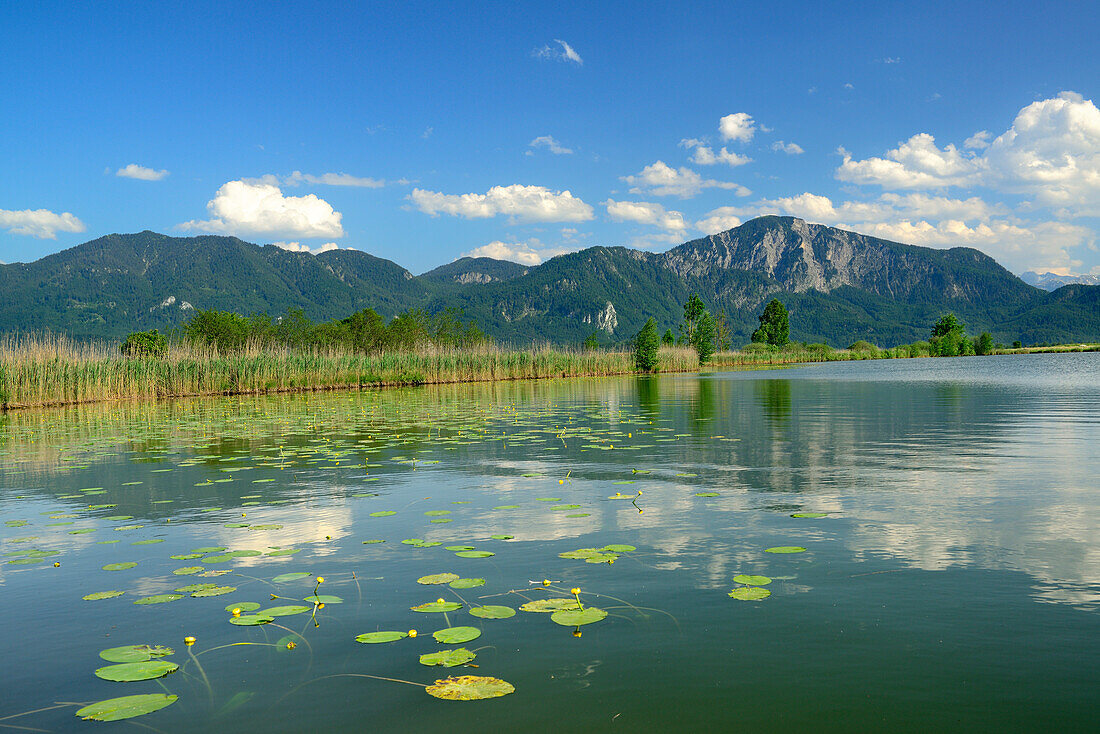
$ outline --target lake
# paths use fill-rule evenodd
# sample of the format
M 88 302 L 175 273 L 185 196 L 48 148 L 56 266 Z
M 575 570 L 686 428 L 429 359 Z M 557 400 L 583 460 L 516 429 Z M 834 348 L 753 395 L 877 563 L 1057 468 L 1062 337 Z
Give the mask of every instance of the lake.
M 0 656 L 8 663 L 0 683 L 0 723 L 56 732 L 108 727 L 73 715 L 88 704 L 125 696 L 162 708 L 130 721 L 162 731 L 761 731 L 1094 731 L 1100 652 L 1100 353 L 831 363 L 776 370 L 429 387 L 412 389 L 105 404 L 0 415 Z M 452 676 L 499 678 L 515 689 L 503 697 L 466 701 L 434 699 L 424 687 Z M 419 657 L 462 647 L 477 656 L 456 667 L 427 667 Z M 114 677 L 168 675 L 125 683 L 96 676 Z M 558 607 L 559 613 L 522 611 L 524 605 Z

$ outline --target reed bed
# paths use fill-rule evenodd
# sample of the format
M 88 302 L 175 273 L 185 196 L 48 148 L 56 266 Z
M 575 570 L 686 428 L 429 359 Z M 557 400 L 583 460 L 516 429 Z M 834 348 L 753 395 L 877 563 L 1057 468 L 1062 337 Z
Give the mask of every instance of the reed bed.
M 583 351 L 534 346 L 528 349 L 481 348 L 467 351 L 427 349 L 410 353 L 357 354 L 338 351 L 300 351 L 288 349 L 248 347 L 238 353 L 223 355 L 184 343 L 172 344 L 166 357 L 159 359 L 127 358 L 110 345 L 76 342 L 62 336 L 34 335 L 0 339 L 0 409 L 73 404 L 116 399 L 150 399 L 198 395 L 237 394 L 548 378 L 615 375 L 633 372 L 632 355 L 624 351 Z M 671 348 L 662 350 L 662 371 L 686 371 L 698 369 L 698 359 L 691 349 Z

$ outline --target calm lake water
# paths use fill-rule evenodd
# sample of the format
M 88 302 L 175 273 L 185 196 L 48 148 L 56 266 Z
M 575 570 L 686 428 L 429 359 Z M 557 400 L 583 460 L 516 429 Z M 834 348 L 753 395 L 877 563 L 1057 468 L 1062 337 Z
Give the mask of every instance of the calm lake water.
M 131 725 L 80 721 L 75 704 L 5 720 L 24 711 L 146 693 L 178 694 L 175 704 L 132 721 L 163 731 L 800 731 L 1095 731 L 1100 698 L 1100 353 L 817 364 L 782 370 L 438 387 L 391 391 L 187 400 L 0 415 L 0 660 L 0 723 L 57 731 L 134 729 Z M 178 671 L 156 681 L 114 682 L 95 677 L 105 648 L 144 643 L 172 647 Z M 608 617 L 576 629 L 524 610 L 505 620 L 473 617 L 468 608 L 567 597 L 573 588 Z M 516 686 L 513 694 L 484 701 L 445 701 L 428 696 L 423 685 L 461 674 L 498 677 Z M 260 626 L 237 626 L 227 608 L 246 602 L 309 608 Z M 418 656 L 460 646 L 476 652 L 473 667 L 425 667 Z M 236 587 L 223 595 L 134 604 L 193 584 Z M 766 599 L 730 598 L 739 574 L 770 577 Z M 450 626 L 475 626 L 482 635 L 460 645 L 440 645 L 431 632 Z M 600 564 L 558 554 L 610 545 L 635 546 Z M 418 584 L 419 577 L 443 572 L 486 581 L 470 588 Z M 364 632 L 415 629 L 419 635 L 378 645 L 355 641 Z M 445 615 L 410 610 L 440 597 L 465 605 Z M 316 575 L 326 578 L 318 593 L 340 597 L 312 613 Z M 462 558 L 447 546 L 468 546 L 492 556 Z M 123 594 L 90 602 L 82 597 L 107 590 Z M 297 572 L 313 575 L 275 583 L 274 577 Z

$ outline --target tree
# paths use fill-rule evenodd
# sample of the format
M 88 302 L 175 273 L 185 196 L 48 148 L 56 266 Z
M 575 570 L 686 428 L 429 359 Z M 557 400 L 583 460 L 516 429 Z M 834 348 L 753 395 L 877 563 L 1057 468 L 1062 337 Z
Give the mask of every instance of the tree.
M 698 294 L 693 294 L 684 305 L 684 325 L 680 328 L 684 333 L 687 343 L 694 345 L 693 337 L 696 325 L 698 321 L 706 311 L 705 305 Z
M 671 328 L 668 328 L 664 334 L 661 338 L 662 344 L 666 346 L 672 346 L 674 343 L 674 337 Z
M 759 317 L 760 327 L 752 333 L 751 340 L 756 343 L 765 343 L 772 346 L 783 346 L 789 343 L 789 314 L 784 305 L 774 297 L 767 305 Z
M 729 351 L 731 346 L 731 331 L 728 317 L 724 309 L 719 312 L 715 320 L 715 332 L 714 345 L 716 351 Z
M 599 348 L 599 343 L 598 332 L 593 332 L 584 339 L 583 345 L 584 351 L 593 351 Z
M 658 355 L 660 343 L 656 323 L 653 318 L 649 318 L 634 339 L 634 361 L 636 370 L 649 372 L 656 371 L 658 364 Z
M 969 346 L 965 337 L 965 327 L 953 313 L 947 313 L 934 325 L 930 340 L 933 353 L 937 356 L 957 356 L 966 354 Z
M 989 355 L 993 353 L 994 349 L 994 345 L 992 335 L 988 332 L 984 332 L 976 339 L 974 346 L 975 353 L 978 355 Z
M 716 321 L 705 309 L 697 322 L 694 333 L 694 339 L 692 346 L 697 350 L 700 365 L 705 364 L 713 354 L 715 350 L 714 346 L 716 330 Z

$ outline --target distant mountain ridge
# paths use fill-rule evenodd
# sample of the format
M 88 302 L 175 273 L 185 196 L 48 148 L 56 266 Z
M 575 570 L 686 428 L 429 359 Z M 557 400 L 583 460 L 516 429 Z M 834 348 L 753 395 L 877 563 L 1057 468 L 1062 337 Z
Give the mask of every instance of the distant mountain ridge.
M 1060 275 L 1048 272 L 1042 273 L 1027 271 L 1020 276 L 1024 282 L 1048 291 L 1053 291 L 1065 285 L 1077 284 L 1090 285 L 1100 285 L 1100 276 L 1086 275 Z
M 765 301 L 778 296 L 791 311 L 792 338 L 844 346 L 860 338 L 886 346 L 927 338 L 932 323 L 945 311 L 955 311 L 973 333 L 989 329 L 1000 342 L 1022 339 L 1025 343 L 1100 340 L 1100 286 L 1069 285 L 1049 293 L 1023 282 L 982 252 L 968 248 L 938 250 L 901 244 L 787 217 L 759 217 L 729 231 L 687 242 L 662 254 L 617 247 L 595 247 L 559 256 L 533 267 L 489 258 L 463 258 L 416 277 L 396 263 L 354 250 L 334 250 L 315 255 L 255 245 L 233 237 L 210 236 L 175 238 L 152 232 L 105 236 L 29 264 L 0 265 L 0 332 L 52 330 L 83 338 L 118 338 L 135 329 L 169 328 L 185 320 L 191 308 L 279 314 L 298 307 L 315 320 L 341 318 L 369 306 L 388 318 L 408 308 L 458 307 L 503 343 L 537 342 L 576 343 L 595 330 L 605 343 L 624 343 L 652 315 L 663 329 L 677 326 L 687 297 L 697 291 L 713 312 L 726 311 L 736 345 L 747 341 Z

